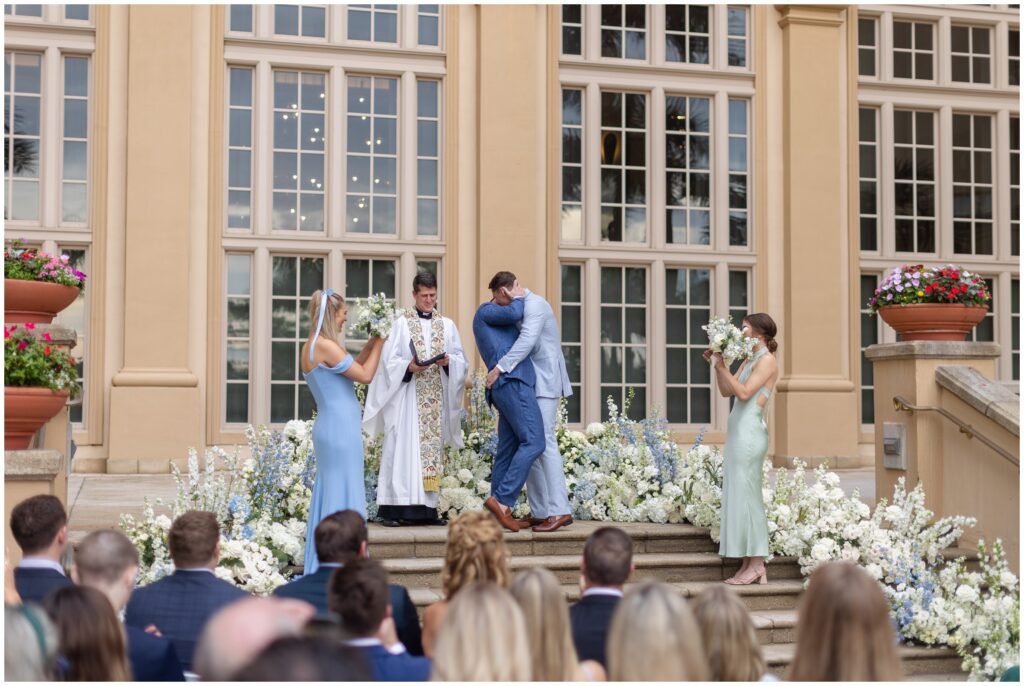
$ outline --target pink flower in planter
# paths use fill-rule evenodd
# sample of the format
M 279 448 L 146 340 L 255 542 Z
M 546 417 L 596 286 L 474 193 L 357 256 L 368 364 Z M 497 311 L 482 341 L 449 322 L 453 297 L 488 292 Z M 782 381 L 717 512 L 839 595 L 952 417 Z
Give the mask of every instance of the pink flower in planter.
M 43 337 L 42 335 L 43 340 L 50 342 L 52 339 L 51 335 L 48 332 L 44 332 Z
M 30 330 L 34 330 L 35 328 L 35 323 L 31 322 L 26 322 L 24 325 L 26 329 Z
M 28 347 L 28 343 L 24 340 L 20 340 L 18 344 L 18 346 L 19 350 L 23 350 Z

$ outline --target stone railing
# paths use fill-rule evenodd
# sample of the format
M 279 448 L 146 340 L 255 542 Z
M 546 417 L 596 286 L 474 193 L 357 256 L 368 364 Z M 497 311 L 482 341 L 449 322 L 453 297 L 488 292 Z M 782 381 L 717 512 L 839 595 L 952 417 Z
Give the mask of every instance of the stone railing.
M 914 341 L 869 346 L 865 354 L 874 364 L 876 494 L 889 493 L 899 476 L 905 476 L 909 486 L 923 481 L 929 506 L 937 516 L 962 514 L 977 518 L 978 525 L 965 533 L 961 544 L 971 546 L 979 539 L 1002 538 L 1013 570 L 1018 572 L 1019 540 L 1019 397 L 993 378 L 1000 347 L 993 343 Z

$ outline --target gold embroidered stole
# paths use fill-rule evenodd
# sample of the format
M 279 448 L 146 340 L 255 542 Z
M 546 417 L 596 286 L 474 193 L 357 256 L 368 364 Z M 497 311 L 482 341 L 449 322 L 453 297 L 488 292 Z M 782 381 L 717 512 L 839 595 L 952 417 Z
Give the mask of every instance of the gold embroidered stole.
M 426 492 L 438 492 L 442 473 L 442 454 L 443 384 L 441 376 L 443 372 L 439 365 L 433 365 L 414 376 L 416 404 L 423 485 Z M 444 326 L 443 319 L 435 310 L 430 321 L 431 333 L 431 343 L 429 351 L 422 335 L 421 320 L 415 310 L 411 309 L 406 313 L 411 339 L 414 345 L 418 359 L 426 360 L 440 353 L 444 348 Z

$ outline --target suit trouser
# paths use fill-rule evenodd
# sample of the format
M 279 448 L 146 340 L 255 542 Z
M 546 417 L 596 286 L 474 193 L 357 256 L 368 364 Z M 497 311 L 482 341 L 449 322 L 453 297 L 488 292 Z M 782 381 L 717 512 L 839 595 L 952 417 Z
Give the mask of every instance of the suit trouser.
M 491 398 L 499 412 L 498 433 L 498 442 L 491 479 L 491 494 L 503 505 L 514 507 L 532 466 L 545 449 L 545 440 L 542 432 L 543 422 L 534 389 L 518 380 L 509 378 L 499 386 L 491 389 Z
M 531 516 L 539 518 L 571 514 L 563 460 L 559 452 L 556 434 L 557 413 L 560 399 L 554 398 L 538 397 L 537 401 L 543 420 L 545 447 L 543 454 L 533 463 L 526 482 L 527 494 L 531 512 Z

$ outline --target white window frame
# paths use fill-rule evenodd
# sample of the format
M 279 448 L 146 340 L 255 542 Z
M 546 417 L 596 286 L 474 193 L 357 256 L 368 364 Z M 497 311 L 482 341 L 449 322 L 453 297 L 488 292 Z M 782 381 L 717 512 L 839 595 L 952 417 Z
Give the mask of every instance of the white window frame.
M 938 25 L 933 22 L 914 17 L 898 16 L 892 16 L 893 28 L 893 43 L 890 50 L 893 72 L 892 78 L 895 82 L 906 83 L 910 82 L 919 83 L 934 83 L 938 78 L 937 59 L 937 50 L 938 46 L 937 35 L 940 29 Z M 897 22 L 911 24 L 911 48 L 896 48 L 895 43 L 895 26 Z M 895 52 L 908 53 L 911 57 L 911 77 L 895 76 Z M 928 25 L 932 33 L 932 50 L 924 50 L 917 47 L 916 29 L 917 25 Z M 930 54 L 932 78 L 917 78 L 916 73 L 916 58 L 918 54 Z

